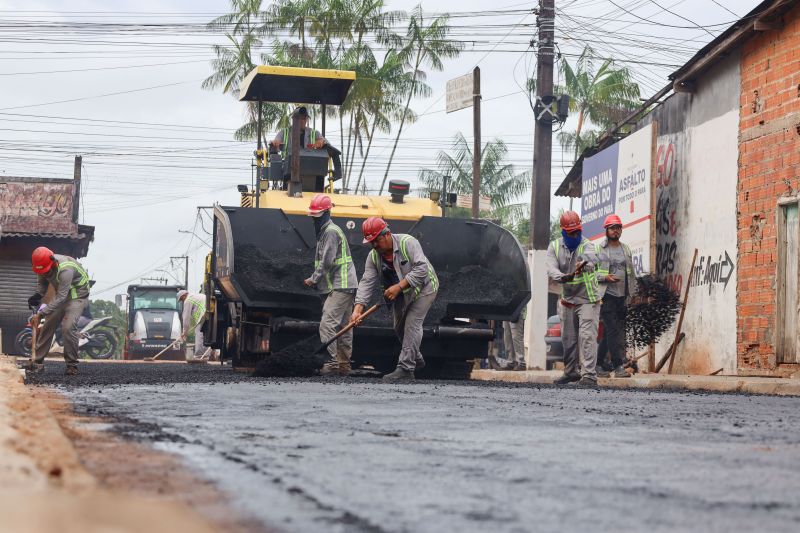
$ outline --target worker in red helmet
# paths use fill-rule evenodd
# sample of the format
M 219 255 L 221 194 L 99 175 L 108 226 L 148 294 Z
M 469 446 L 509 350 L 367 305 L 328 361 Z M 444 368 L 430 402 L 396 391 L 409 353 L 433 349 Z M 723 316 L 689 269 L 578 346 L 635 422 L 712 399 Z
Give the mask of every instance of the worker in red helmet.
M 380 217 L 370 217 L 362 223 L 363 243 L 371 245 L 373 249 L 367 256 L 364 273 L 358 287 L 352 319 L 358 325 L 365 307 L 372 300 L 376 289 L 380 288 L 384 299 L 391 305 L 393 316 L 393 327 L 402 345 L 396 369 L 382 378 L 387 382 L 407 382 L 415 380 L 415 370 L 419 370 L 426 365 L 420 349 L 423 333 L 423 322 L 436 298 L 439 284 L 438 278 L 430 262 L 425 255 L 418 240 L 408 234 L 392 234 L 386 222 Z
M 320 340 L 324 343 L 328 341 L 349 322 L 353 311 L 355 295 L 358 285 L 357 275 L 347 239 L 342 229 L 331 221 L 331 211 L 333 204 L 330 197 L 324 194 L 318 194 L 313 197 L 309 206 L 308 213 L 313 219 L 317 243 L 315 252 L 314 273 L 304 282 L 307 286 L 316 288 L 323 299 L 322 314 L 319 329 Z M 321 374 L 338 374 L 344 376 L 349 375 L 351 368 L 352 344 L 353 334 L 351 330 L 328 346 L 330 360 L 323 365 Z
M 45 246 L 34 249 L 32 256 L 32 268 L 37 277 L 37 292 L 28 299 L 28 304 L 37 310 L 38 315 L 44 319 L 38 334 L 36 348 L 36 360 L 31 360 L 29 370 L 33 372 L 43 371 L 45 358 L 48 354 L 57 326 L 61 324 L 64 349 L 64 358 L 67 365 L 66 370 L 67 375 L 77 374 L 78 355 L 78 334 L 76 323 L 88 302 L 90 283 L 89 276 L 84 268 L 72 257 L 56 254 Z M 53 287 L 55 295 L 49 303 L 42 305 L 42 299 L 47 293 L 49 285 Z
M 578 382 L 579 386 L 597 387 L 596 369 L 597 345 L 601 296 L 599 291 L 595 269 L 597 262 L 595 246 L 582 235 L 582 223 L 579 215 L 573 211 L 565 211 L 560 218 L 562 236 L 549 244 L 547 254 L 547 268 L 550 281 L 559 285 L 561 289 L 561 297 L 559 303 L 559 315 L 561 319 L 561 334 L 564 356 L 564 374 L 555 380 L 555 384 L 561 385 Z
M 604 342 L 600 345 L 604 348 L 598 353 L 598 375 L 602 377 L 611 376 L 610 371 L 604 367 L 606 347 L 609 351 L 615 378 L 626 378 L 630 376 L 624 368 L 626 357 L 625 332 L 627 304 L 637 291 L 637 285 L 630 247 L 620 241 L 624 225 L 618 215 L 612 213 L 604 221 L 606 237 L 597 248 L 598 265 L 597 276 L 602 303 L 600 317 L 604 327 Z

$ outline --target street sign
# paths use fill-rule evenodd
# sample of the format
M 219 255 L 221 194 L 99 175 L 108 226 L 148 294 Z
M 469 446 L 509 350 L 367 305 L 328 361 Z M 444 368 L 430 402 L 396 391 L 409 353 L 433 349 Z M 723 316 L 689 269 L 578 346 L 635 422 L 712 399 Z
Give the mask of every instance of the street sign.
M 446 113 L 450 113 L 473 105 L 474 88 L 473 73 L 472 73 L 450 80 L 446 83 Z

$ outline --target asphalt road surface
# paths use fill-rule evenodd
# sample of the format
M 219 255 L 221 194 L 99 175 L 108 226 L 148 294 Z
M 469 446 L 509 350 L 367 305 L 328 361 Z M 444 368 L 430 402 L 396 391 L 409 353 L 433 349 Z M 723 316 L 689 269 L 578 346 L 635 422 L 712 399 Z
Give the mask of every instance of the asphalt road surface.
M 62 366 L 51 364 L 37 382 L 61 385 L 79 412 L 117 417 L 117 431 L 182 455 L 187 464 L 234 496 L 236 506 L 281 531 L 397 531 L 420 532 L 465 531 L 519 532 L 526 531 L 800 531 L 800 398 L 499 385 L 481 382 L 419 382 L 409 385 L 386 385 L 374 380 L 261 380 L 235 374 L 216 365 L 83 365 L 77 378 L 61 376 Z

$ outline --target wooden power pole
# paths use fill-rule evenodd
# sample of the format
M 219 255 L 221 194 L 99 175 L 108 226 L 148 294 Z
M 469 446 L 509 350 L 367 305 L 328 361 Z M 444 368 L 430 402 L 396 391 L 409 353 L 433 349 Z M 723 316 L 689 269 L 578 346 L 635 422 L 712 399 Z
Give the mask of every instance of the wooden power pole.
M 477 219 L 480 215 L 479 209 L 480 205 L 481 159 L 481 106 L 480 69 L 477 65 L 473 71 L 473 123 L 474 135 L 473 158 L 472 208 L 472 217 Z
M 548 286 L 546 264 L 547 249 L 550 240 L 551 169 L 552 149 L 552 117 L 545 114 L 535 117 L 533 168 L 531 195 L 531 221 L 529 239 L 531 263 L 531 284 L 532 296 L 531 311 L 528 315 L 528 367 L 546 368 L 546 346 L 544 340 L 547 320 Z M 539 0 L 538 19 L 536 98 L 538 105 L 542 98 L 553 96 L 553 80 L 555 24 L 555 0 Z

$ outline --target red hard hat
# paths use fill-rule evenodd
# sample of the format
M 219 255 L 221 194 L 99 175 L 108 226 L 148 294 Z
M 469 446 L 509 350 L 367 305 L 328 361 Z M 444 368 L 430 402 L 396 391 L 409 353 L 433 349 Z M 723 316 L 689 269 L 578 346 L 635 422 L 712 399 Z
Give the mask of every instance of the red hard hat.
M 49 272 L 53 265 L 54 261 L 53 252 L 49 248 L 43 247 L 37 247 L 32 254 L 32 269 L 34 273 L 43 275 Z
M 371 242 L 385 231 L 388 227 L 387 223 L 380 217 L 369 217 L 362 223 L 362 231 L 364 238 L 362 243 L 366 244 Z
M 329 196 L 324 194 L 318 194 L 313 197 L 309 206 L 308 211 L 309 216 L 316 217 L 320 215 L 324 212 L 329 210 L 334 206 Z
M 572 211 L 566 211 L 561 215 L 560 220 L 560 225 L 561 229 L 569 233 L 574 231 L 581 230 L 582 226 L 580 216 L 576 212 Z
M 607 216 L 604 222 L 604 228 L 607 228 L 614 225 L 618 225 L 622 226 L 622 222 L 620 218 L 620 217 L 615 214 L 612 214 Z

